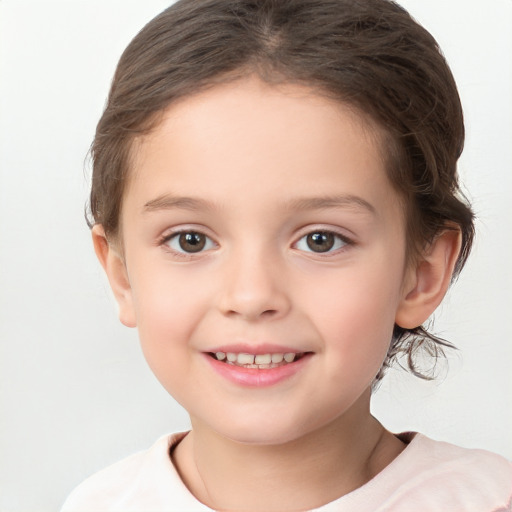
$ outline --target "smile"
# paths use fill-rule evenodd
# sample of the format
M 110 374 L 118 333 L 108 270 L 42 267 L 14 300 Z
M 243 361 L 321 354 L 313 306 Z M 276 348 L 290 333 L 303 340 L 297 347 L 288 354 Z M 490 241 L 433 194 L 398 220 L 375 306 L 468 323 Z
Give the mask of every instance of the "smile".
M 205 359 L 213 370 L 224 379 L 238 386 L 249 387 L 266 387 L 276 385 L 291 378 L 302 372 L 314 355 L 312 352 L 271 352 L 252 354 L 245 352 L 217 351 L 211 352 L 204 352 Z
M 283 353 L 251 354 L 247 353 L 221 352 L 217 352 L 209 354 L 214 358 L 230 365 L 247 368 L 264 369 L 270 369 L 279 367 L 293 362 L 303 357 L 304 353 L 295 353 L 291 352 Z

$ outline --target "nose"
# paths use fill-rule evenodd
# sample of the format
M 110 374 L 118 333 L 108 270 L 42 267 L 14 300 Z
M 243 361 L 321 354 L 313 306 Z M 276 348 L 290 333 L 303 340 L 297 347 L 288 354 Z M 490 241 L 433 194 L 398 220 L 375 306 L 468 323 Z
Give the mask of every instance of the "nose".
M 281 264 L 274 258 L 262 254 L 254 250 L 247 250 L 242 253 L 235 254 L 225 262 L 225 267 L 221 280 L 221 294 L 218 304 L 223 315 L 242 318 L 248 321 L 274 320 L 286 316 L 291 308 L 291 303 L 288 291 L 286 276 Z

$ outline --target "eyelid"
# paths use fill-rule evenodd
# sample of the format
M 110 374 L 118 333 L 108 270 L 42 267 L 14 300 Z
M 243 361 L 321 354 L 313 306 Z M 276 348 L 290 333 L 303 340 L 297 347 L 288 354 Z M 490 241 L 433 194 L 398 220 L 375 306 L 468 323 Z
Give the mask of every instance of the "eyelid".
M 169 239 L 174 236 L 181 233 L 195 232 L 196 233 L 202 234 L 214 240 L 216 237 L 215 233 L 212 232 L 212 230 L 203 225 L 199 224 L 189 223 L 183 223 L 174 226 L 170 226 L 161 231 L 161 233 L 158 237 L 158 243 L 166 239 Z

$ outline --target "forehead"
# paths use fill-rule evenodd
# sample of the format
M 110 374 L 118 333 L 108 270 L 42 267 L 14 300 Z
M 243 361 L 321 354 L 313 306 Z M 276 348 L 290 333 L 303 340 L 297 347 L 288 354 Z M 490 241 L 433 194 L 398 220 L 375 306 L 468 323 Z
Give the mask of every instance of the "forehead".
M 173 104 L 163 113 L 161 121 L 151 133 L 138 139 L 133 147 L 131 172 L 125 196 L 135 189 L 140 201 L 151 200 L 165 193 L 190 195 L 191 187 L 194 193 L 219 203 L 230 197 L 232 202 L 260 194 L 262 198 L 283 201 L 314 195 L 359 194 L 364 190 L 369 203 L 374 192 L 390 187 L 385 170 L 382 136 L 377 127 L 354 109 L 321 95 L 306 86 L 293 84 L 269 85 L 253 76 L 235 82 L 219 85 Z

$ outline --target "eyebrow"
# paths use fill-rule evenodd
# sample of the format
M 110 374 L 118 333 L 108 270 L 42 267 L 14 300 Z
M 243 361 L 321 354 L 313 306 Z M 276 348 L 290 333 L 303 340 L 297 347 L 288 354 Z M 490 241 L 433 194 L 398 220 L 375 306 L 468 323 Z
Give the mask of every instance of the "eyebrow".
M 288 207 L 291 209 L 302 210 L 317 210 L 337 208 L 353 208 L 357 210 L 363 210 L 376 215 L 376 210 L 373 205 L 361 197 L 353 195 L 340 195 L 338 196 L 327 196 L 295 199 L 288 203 Z
M 214 209 L 213 204 L 208 201 L 202 199 L 196 198 L 175 196 L 166 194 L 158 197 L 145 203 L 143 209 L 144 212 L 151 212 L 160 210 L 181 209 L 193 211 L 202 210 L 210 210 Z
M 291 210 L 317 210 L 337 208 L 352 208 L 369 212 L 375 214 L 376 210 L 369 202 L 358 196 L 350 195 L 336 196 L 306 197 L 294 199 L 287 203 L 287 208 Z M 181 209 L 193 211 L 204 210 L 213 210 L 215 207 L 213 203 L 204 199 L 178 196 L 166 194 L 144 203 L 143 212 L 150 212 L 162 210 Z

